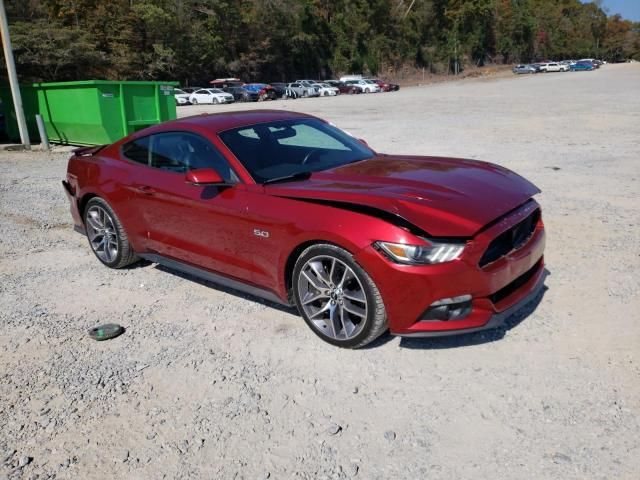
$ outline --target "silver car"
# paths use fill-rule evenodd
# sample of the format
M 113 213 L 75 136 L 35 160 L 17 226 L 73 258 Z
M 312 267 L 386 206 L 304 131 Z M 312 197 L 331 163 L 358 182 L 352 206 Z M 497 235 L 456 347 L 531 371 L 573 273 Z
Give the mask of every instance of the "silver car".
M 526 64 L 519 64 L 521 65 L 516 65 L 512 70 L 514 74 L 533 74 L 537 72 L 536 68 L 530 65 Z
M 295 93 L 299 97 L 316 97 L 320 95 L 318 90 L 314 87 L 305 85 L 299 82 L 296 82 L 288 84 L 287 88 Z

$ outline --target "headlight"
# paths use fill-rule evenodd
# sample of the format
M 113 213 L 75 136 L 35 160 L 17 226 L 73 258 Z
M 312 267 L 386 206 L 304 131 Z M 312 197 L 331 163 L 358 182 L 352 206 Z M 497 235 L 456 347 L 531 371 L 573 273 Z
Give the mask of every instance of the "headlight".
M 464 249 L 465 243 L 440 243 L 424 239 L 429 245 L 410 245 L 379 241 L 375 243 L 377 247 L 398 263 L 409 264 L 435 264 L 447 262 L 457 259 L 461 254 Z

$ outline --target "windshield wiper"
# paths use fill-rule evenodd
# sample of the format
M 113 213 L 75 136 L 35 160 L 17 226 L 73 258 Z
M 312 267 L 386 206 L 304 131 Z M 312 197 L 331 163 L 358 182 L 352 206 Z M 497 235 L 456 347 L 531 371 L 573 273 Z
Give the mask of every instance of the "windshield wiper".
M 308 171 L 304 171 L 302 172 L 298 172 L 290 175 L 269 179 L 261 183 L 264 185 L 276 183 L 292 181 L 301 180 L 305 180 L 311 177 L 312 172 Z

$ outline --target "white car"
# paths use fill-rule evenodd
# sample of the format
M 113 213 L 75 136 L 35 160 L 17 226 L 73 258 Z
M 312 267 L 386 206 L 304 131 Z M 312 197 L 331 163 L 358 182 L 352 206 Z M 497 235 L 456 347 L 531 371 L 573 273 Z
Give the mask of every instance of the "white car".
M 567 65 L 555 62 L 552 62 L 548 63 L 544 63 L 540 64 L 540 71 L 543 72 L 562 72 L 569 71 L 570 67 Z
M 188 97 L 191 104 L 213 104 L 230 103 L 234 102 L 234 96 L 217 88 L 207 88 L 205 89 L 201 89 L 194 92 Z
M 347 81 L 354 80 L 359 80 L 363 79 L 363 76 L 361 75 L 346 75 L 339 78 L 339 81 L 344 82 L 346 83 Z
M 381 91 L 380 86 L 372 80 L 364 79 L 358 80 L 347 80 L 345 83 L 349 85 L 354 85 L 360 87 L 363 93 L 376 93 Z
M 174 88 L 174 94 L 176 102 L 176 105 L 180 106 L 181 105 L 186 105 L 190 104 L 189 98 L 190 94 L 178 88 Z
M 312 84 L 313 88 L 316 88 L 320 96 L 335 96 L 339 94 L 339 89 L 330 85 L 326 83 L 317 83 L 313 85 Z

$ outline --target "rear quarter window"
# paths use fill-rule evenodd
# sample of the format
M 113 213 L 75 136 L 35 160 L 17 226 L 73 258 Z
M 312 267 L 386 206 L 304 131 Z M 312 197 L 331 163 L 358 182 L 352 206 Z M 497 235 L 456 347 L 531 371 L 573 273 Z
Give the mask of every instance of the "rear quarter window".
M 132 141 L 125 144 L 122 148 L 122 154 L 128 159 L 140 164 L 149 165 L 150 154 L 149 149 L 150 137 L 146 136 Z

